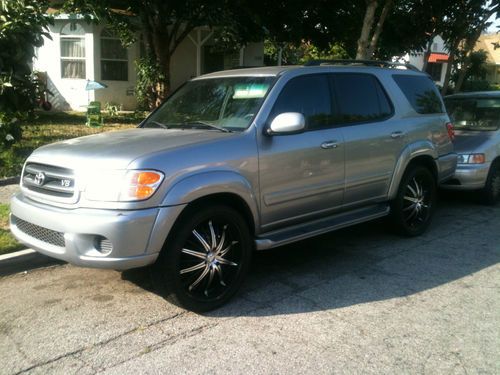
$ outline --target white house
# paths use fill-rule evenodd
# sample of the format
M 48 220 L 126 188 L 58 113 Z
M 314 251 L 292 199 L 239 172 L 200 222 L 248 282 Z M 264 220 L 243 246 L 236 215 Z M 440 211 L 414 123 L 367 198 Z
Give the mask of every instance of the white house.
M 431 52 L 429 56 L 426 71 L 432 78 L 435 83 L 442 86 L 444 82 L 448 61 L 449 55 L 444 42 L 440 36 L 436 36 L 433 40 L 431 47 Z M 421 70 L 423 69 L 425 56 L 424 51 L 415 51 L 403 57 L 406 62 L 411 64 Z
M 88 24 L 80 16 L 58 15 L 50 29 L 51 39 L 45 38 L 45 44 L 37 50 L 36 58 L 33 64 L 33 69 L 42 73 L 47 79 L 47 87 L 55 95 L 48 98 L 56 110 L 84 110 L 89 101 L 111 102 L 121 105 L 124 110 L 133 110 L 137 107 L 134 92 L 137 78 L 134 61 L 141 56 L 141 42 L 137 43 L 128 48 L 123 48 L 118 38 L 102 25 Z M 213 71 L 227 69 L 238 66 L 263 66 L 264 43 L 251 43 L 237 52 L 221 52 L 214 47 L 213 32 L 208 28 L 202 27 L 196 29 L 179 45 L 172 58 L 170 71 L 172 89 L 176 88 L 190 78 Z M 108 86 L 105 90 L 85 91 L 87 80 L 102 82 Z

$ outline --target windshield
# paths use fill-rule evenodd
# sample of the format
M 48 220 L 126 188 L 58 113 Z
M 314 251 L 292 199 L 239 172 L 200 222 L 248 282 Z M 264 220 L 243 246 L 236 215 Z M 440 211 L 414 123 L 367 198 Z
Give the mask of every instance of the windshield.
M 456 130 L 494 131 L 499 129 L 500 123 L 500 98 L 459 98 L 451 99 L 445 99 L 445 102 L 447 110 Z
M 243 131 L 250 125 L 253 118 L 258 111 L 273 81 L 273 77 L 231 77 L 229 78 L 215 78 L 190 81 L 176 92 L 156 111 L 145 121 L 143 127 L 152 128 L 174 128 L 178 127 L 187 128 L 202 128 L 226 131 Z

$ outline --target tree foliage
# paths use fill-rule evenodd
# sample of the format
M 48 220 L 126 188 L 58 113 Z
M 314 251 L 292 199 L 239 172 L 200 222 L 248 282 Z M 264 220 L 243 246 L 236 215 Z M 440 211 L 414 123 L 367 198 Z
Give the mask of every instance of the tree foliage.
M 47 26 L 52 22 L 51 17 L 45 14 L 48 5 L 46 1 L 32 0 L 0 0 L 0 147 L 6 148 L 21 137 L 21 129 L 16 123 L 18 119 L 33 110 L 36 104 L 36 83 L 32 78 L 31 65 L 35 52 L 35 48 L 43 45 L 43 35 L 48 37 Z
M 157 81 L 147 89 L 154 104 L 159 104 L 166 96 L 170 90 L 170 71 L 171 59 L 180 44 L 195 28 L 200 26 L 219 27 L 217 35 L 220 41 L 227 43 L 242 43 L 252 40 L 258 40 L 262 35 L 260 26 L 248 12 L 251 10 L 246 1 L 236 0 L 185 0 L 181 1 L 145 0 L 67 0 L 63 5 L 64 10 L 72 12 L 86 14 L 88 18 L 94 21 L 104 21 L 120 38 L 124 45 L 132 44 L 141 34 L 146 52 L 146 59 L 142 60 L 141 66 L 147 70 L 158 70 Z M 151 64 L 146 69 L 145 63 Z

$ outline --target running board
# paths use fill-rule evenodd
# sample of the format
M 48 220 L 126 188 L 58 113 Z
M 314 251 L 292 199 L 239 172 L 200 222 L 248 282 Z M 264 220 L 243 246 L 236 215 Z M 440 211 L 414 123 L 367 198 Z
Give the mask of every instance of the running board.
M 257 237 L 255 241 L 257 250 L 264 250 L 287 244 L 353 225 L 385 216 L 389 213 L 390 207 L 386 204 L 379 204 L 335 215 L 287 228 L 264 233 Z

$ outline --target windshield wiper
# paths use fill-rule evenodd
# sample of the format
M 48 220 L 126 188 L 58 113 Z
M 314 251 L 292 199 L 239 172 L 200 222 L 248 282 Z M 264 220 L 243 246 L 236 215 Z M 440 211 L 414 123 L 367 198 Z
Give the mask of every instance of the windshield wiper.
M 178 125 L 189 126 L 202 126 L 207 127 L 211 129 L 218 130 L 224 132 L 233 132 L 230 130 L 225 128 L 219 127 L 210 123 L 203 121 L 190 121 L 192 122 L 183 123 Z
M 166 124 L 153 120 L 152 120 L 147 123 L 146 124 L 146 128 L 148 124 L 154 124 L 164 129 L 181 128 L 195 128 L 204 127 L 212 129 L 221 131 L 222 132 L 232 132 L 231 130 L 214 125 L 207 122 L 201 121 L 194 121 L 182 123 L 172 123 Z
M 160 128 L 167 129 L 169 128 L 169 126 L 160 122 L 154 120 L 148 121 L 145 125 L 146 128 L 148 124 L 152 124 L 151 123 L 156 125 L 160 127 Z

